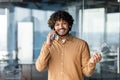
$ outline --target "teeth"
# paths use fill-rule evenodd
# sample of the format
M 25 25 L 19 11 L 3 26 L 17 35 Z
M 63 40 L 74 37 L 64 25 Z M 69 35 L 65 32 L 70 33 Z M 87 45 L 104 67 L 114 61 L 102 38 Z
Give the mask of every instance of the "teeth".
M 64 29 L 62 29 L 58 31 L 63 32 L 64 32 Z

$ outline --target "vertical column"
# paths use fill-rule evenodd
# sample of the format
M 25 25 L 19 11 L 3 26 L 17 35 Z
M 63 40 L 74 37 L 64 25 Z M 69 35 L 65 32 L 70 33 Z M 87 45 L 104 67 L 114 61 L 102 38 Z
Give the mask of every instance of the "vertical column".
M 117 72 L 119 75 L 120 71 L 120 48 L 118 46 L 117 51 Z
M 119 35 L 118 33 L 119 37 L 119 45 L 117 49 L 118 58 L 116 59 L 118 59 L 117 62 L 117 66 L 118 68 L 117 73 L 120 73 L 120 27 L 119 28 Z M 119 21 L 120 21 L 120 5 L 118 6 L 119 8 Z M 119 26 L 120 26 L 120 22 L 119 22 Z M 120 2 L 120 0 L 117 1 Z
M 72 29 L 72 34 L 78 37 L 79 35 L 79 9 L 75 6 L 70 6 L 69 8 L 68 6 L 68 11 L 72 16 L 74 20 L 73 26 Z
M 11 59 L 10 63 L 12 63 L 13 56 L 14 58 L 16 55 L 16 44 L 15 37 L 16 35 L 15 34 L 16 26 L 13 26 L 14 22 L 14 6 L 11 5 L 8 9 L 9 10 L 7 20 L 8 20 L 8 24 L 7 28 L 8 26 L 7 31 L 7 47 L 8 51 L 11 56 L 9 58 Z M 12 20 L 11 21 L 11 19 L 12 19 Z

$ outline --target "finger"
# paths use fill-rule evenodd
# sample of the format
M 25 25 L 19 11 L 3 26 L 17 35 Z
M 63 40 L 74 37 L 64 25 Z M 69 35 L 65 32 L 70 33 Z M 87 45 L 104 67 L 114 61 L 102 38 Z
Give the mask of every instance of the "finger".
M 55 31 L 53 30 L 50 32 L 49 32 L 47 37 L 50 38 L 54 33 L 55 35 Z
M 91 63 L 95 63 L 95 61 L 93 57 L 91 57 L 90 60 Z
M 100 55 L 99 54 L 95 54 L 93 57 L 96 63 L 100 61 L 101 59 Z
M 100 61 L 101 59 L 101 54 L 97 53 L 94 55 L 96 57 L 97 61 Z

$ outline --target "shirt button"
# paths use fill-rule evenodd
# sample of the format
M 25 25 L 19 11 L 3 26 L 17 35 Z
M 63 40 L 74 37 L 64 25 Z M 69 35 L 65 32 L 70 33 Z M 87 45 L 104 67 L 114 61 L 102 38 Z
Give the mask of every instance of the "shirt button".
M 61 76 L 63 73 L 64 72 L 61 72 Z
M 61 65 L 63 65 L 63 62 L 61 62 Z

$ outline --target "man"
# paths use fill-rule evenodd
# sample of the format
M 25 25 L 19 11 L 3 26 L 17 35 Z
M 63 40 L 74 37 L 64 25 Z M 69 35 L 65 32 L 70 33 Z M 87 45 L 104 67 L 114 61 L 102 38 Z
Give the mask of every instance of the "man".
M 49 21 L 48 19 L 48 23 L 49 25 L 52 30 L 48 35 L 45 43 L 44 43 L 39 56 L 35 63 L 37 71 L 42 71 L 48 68 L 48 80 L 81 80 L 83 79 L 83 75 L 87 76 L 91 76 L 94 71 L 97 61 L 98 63 L 101 59 L 101 55 L 97 53 L 92 57 L 90 57 L 90 53 L 89 48 L 87 42 L 81 39 L 75 37 L 70 34 L 69 32 L 71 29 L 74 21 L 72 17 L 68 12 L 62 11 L 58 10 L 60 11 L 57 11 L 51 15 Z M 51 38 L 54 34 L 58 34 L 57 35 L 55 38 Z

